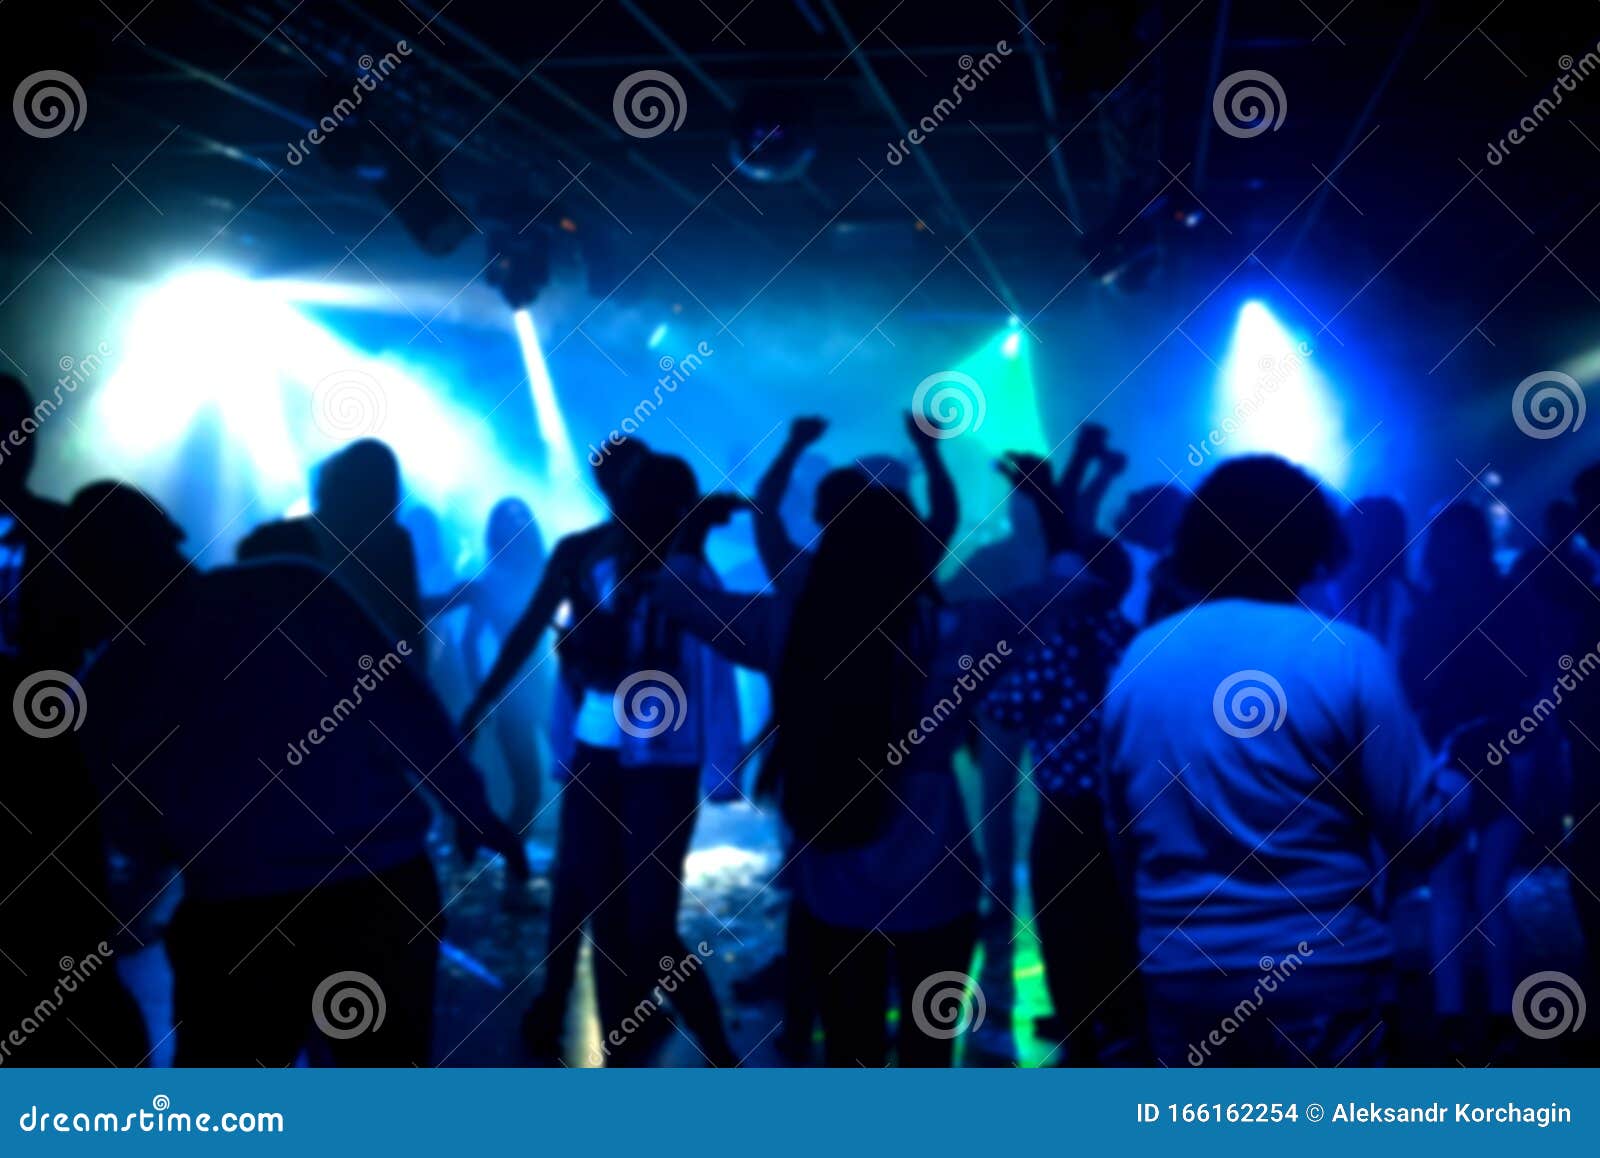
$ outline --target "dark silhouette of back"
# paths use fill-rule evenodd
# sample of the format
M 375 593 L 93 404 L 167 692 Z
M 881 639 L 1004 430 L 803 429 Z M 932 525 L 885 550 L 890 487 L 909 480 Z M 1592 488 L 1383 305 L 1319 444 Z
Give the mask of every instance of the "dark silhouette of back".
M 410 535 L 396 517 L 401 501 L 400 467 L 390 447 L 373 438 L 352 443 L 325 461 L 317 471 L 313 500 L 313 518 L 322 542 L 322 558 L 339 582 L 359 600 L 390 640 L 418 640 L 425 632 L 417 562 Z

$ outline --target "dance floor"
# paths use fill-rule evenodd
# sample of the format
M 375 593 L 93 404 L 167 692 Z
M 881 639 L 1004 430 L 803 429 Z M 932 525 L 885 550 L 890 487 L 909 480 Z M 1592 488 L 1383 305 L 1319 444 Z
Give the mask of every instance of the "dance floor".
M 527 895 L 507 903 L 499 860 L 463 866 L 447 846 L 434 844 L 448 914 L 441 959 L 434 1063 L 446 1066 L 519 1066 L 531 1063 L 517 1033 L 521 1014 L 540 983 L 547 951 L 548 875 L 554 837 L 552 805 L 541 816 L 529 845 L 537 876 Z M 772 815 L 746 800 L 703 806 L 687 864 L 679 929 L 691 950 L 703 940 L 715 949 L 709 965 L 736 1049 L 752 1067 L 786 1064 L 778 1049 L 783 1019 L 780 980 L 774 964 L 782 958 L 785 893 L 773 883 L 782 856 Z M 1030 913 L 1023 909 L 995 920 L 973 971 L 983 993 L 984 1023 L 961 1039 L 957 1063 L 968 1066 L 1037 1066 L 1054 1060 L 1053 1043 L 1034 1034 L 1033 1020 L 1050 1012 Z M 1519 961 L 1563 961 L 1581 971 L 1581 948 L 1564 871 L 1547 866 L 1518 869 L 1519 884 L 1508 902 Z M 594 968 L 609 968 L 587 940 L 582 948 L 564 1065 L 595 1066 L 602 1034 L 594 1006 Z M 1426 992 L 1428 893 L 1424 886 L 1400 898 L 1395 925 L 1400 936 L 1402 1001 L 1409 985 Z M 153 1026 L 152 1040 L 164 1038 L 171 1026 L 170 975 L 159 945 L 124 959 L 123 966 Z M 658 1065 L 692 1067 L 706 1064 L 694 1042 L 662 1016 L 655 1059 Z M 1394 1025 L 1398 1061 L 1432 1061 L 1430 1043 Z M 153 1065 L 171 1064 L 172 1038 L 167 1035 L 152 1057 Z M 1026 904 L 1025 866 L 1018 863 L 1018 904 Z M 1022 831 L 1026 833 L 1031 801 L 1018 799 Z

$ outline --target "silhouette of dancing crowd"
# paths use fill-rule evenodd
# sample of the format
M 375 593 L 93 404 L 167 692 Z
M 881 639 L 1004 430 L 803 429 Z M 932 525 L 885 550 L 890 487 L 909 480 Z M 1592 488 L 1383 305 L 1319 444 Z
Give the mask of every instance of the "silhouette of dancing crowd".
M 788 1064 L 946 1066 L 982 1014 L 1005 1027 L 1016 939 L 1037 938 L 1052 1012 L 1034 1024 L 1054 1065 L 1322 1065 L 1521 1058 L 1520 981 L 1558 952 L 1518 926 L 1516 892 L 1538 870 L 1560 872 L 1579 978 L 1600 978 L 1600 678 L 1600 465 L 1549 506 L 1542 541 L 1505 560 L 1484 507 L 1457 499 L 1412 531 L 1397 500 L 1365 497 L 1342 513 L 1314 476 L 1275 456 L 1225 459 L 1193 491 L 1178 481 L 1134 490 L 1114 517 L 1103 500 L 1129 463 L 1101 427 L 1082 426 L 1064 463 L 1015 452 L 996 464 L 1012 487 L 1007 536 L 955 561 L 959 498 L 936 436 L 908 418 L 916 464 L 874 455 L 795 483 L 828 425 L 801 417 L 752 496 L 702 493 L 689 463 L 627 439 L 593 466 L 606 520 L 545 546 L 535 509 L 509 496 L 488 517 L 485 565 L 464 576 L 427 558 L 425 525 L 402 523 L 401 465 L 381 441 L 355 441 L 316 468 L 310 514 L 258 525 L 239 542 L 236 565 L 197 569 L 183 531 L 151 497 L 125 482 L 94 483 L 61 505 L 28 489 L 37 437 L 11 437 L 0 470 L 0 656 L 7 702 L 0 783 L 0 1065 L 142 1065 L 161 1043 L 117 964 L 159 941 L 171 966 L 170 1029 L 178 1065 L 434 1064 L 435 988 L 451 899 L 440 892 L 441 850 L 499 876 L 508 899 L 548 893 L 546 951 L 528 984 L 511 989 L 530 1061 L 561 1058 L 584 944 L 589 944 L 605 1065 L 649 1065 L 676 1025 L 715 1067 L 746 1060 L 725 1026 L 715 947 L 685 945 L 678 925 L 686 858 L 702 804 L 744 796 L 781 818 L 783 854 L 770 885 L 786 899 L 776 1051 Z M 747 518 L 763 574 L 734 591 L 709 561 L 711 534 Z M 454 616 L 460 719 L 452 720 L 437 689 L 443 616 Z M 771 712 L 741 736 L 737 668 L 764 678 Z M 547 809 L 558 817 L 549 881 L 530 867 L 526 838 Z M 20 380 L 0 380 L 0 430 L 23 431 L 34 405 Z M 511 800 L 497 810 L 471 757 L 492 751 L 508 771 Z M 1035 796 L 1031 845 L 1018 866 L 1017 794 Z

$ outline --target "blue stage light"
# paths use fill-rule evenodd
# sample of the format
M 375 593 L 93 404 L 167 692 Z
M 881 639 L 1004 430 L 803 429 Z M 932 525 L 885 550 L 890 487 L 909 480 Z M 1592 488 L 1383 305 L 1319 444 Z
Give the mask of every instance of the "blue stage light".
M 1251 453 L 1273 453 L 1305 466 L 1339 487 L 1345 483 L 1350 469 L 1339 401 L 1313 362 L 1316 351 L 1310 342 L 1291 333 L 1263 303 L 1251 299 L 1242 306 L 1221 372 L 1213 418 L 1217 455 L 1227 457 Z
M 546 473 L 551 484 L 577 480 L 578 468 L 574 446 L 559 404 L 530 310 L 523 309 L 513 312 L 513 322 L 527 372 L 538 428 L 547 450 Z
M 647 343 L 648 348 L 653 350 L 659 347 L 668 334 L 669 328 L 666 323 L 661 323 L 655 327 L 650 336 Z

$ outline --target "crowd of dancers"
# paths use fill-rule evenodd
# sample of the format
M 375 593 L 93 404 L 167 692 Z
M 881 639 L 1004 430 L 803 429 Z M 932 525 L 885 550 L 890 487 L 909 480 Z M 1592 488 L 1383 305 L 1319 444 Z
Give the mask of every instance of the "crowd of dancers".
M 1217 464 L 1194 491 L 1178 481 L 1133 491 L 1114 517 L 1103 500 L 1129 463 L 1102 428 L 1084 425 L 1063 463 L 1016 452 L 996 464 L 1012 486 L 1007 536 L 967 555 L 955 540 L 959 500 L 933 432 L 907 419 L 916 465 L 879 455 L 822 472 L 810 497 L 793 493 L 828 424 L 802 417 L 752 495 L 703 493 L 688 462 L 625 439 L 593 467 L 607 518 L 546 548 L 535 509 L 508 497 L 489 516 L 485 564 L 466 577 L 419 564 L 395 455 L 377 440 L 356 441 L 317 467 L 310 514 L 254 527 L 229 566 L 198 570 L 169 514 L 132 484 L 95 483 L 60 505 L 28 489 L 37 434 L 10 438 L 0 470 L 0 662 L 5 691 L 0 957 L 3 1064 L 141 1064 L 157 1046 L 115 960 L 160 939 L 172 968 L 171 1021 L 180 1065 L 429 1064 L 438 1061 L 434 991 L 450 901 L 439 889 L 441 846 L 531 892 L 527 840 L 536 818 L 557 816 L 542 960 L 513 999 L 530 1060 L 562 1057 L 581 946 L 590 944 L 605 1064 L 648 1065 L 674 1022 L 713 1066 L 745 1060 L 725 1026 L 713 946 L 686 947 L 678 930 L 685 860 L 704 803 L 745 796 L 780 816 L 785 854 L 770 886 L 787 897 L 777 1050 L 794 1065 L 950 1065 L 959 1038 L 946 1007 L 969 1002 L 978 951 L 990 977 L 1023 930 L 1038 938 L 1052 1012 L 1036 1025 L 1057 1064 L 1376 1064 L 1408 1056 L 1396 1031 L 1417 1017 L 1396 965 L 1399 906 L 1423 895 L 1428 1060 L 1511 1056 L 1518 980 L 1550 964 L 1513 925 L 1513 892 L 1538 867 L 1565 873 L 1589 979 L 1600 947 L 1600 681 L 1584 682 L 1600 662 L 1600 466 L 1580 474 L 1526 552 L 1500 558 L 1485 505 L 1458 498 L 1412 532 L 1394 499 L 1365 497 L 1341 513 L 1315 478 L 1281 458 L 1246 456 Z M 735 586 L 711 566 L 707 539 L 746 520 L 763 575 Z M 736 667 L 764 676 L 771 712 L 741 732 Z M 34 405 L 21 381 L 0 379 L 0 431 L 24 431 Z M 509 773 L 509 800 L 496 810 L 470 757 L 492 745 Z M 448 644 L 468 706 L 452 721 L 434 683 Z M 1018 792 L 1038 798 L 1022 889 L 1018 887 Z

